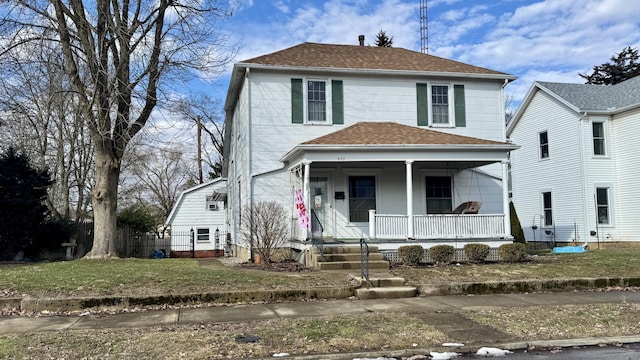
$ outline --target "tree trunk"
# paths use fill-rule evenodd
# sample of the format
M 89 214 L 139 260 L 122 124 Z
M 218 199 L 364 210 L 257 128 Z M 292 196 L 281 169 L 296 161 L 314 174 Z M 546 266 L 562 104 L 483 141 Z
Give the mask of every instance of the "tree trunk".
M 117 257 L 115 250 L 115 240 L 117 236 L 117 192 L 120 173 L 120 161 L 114 158 L 103 148 L 96 148 L 95 156 L 96 168 L 96 182 L 92 194 L 92 200 L 94 224 L 94 242 L 91 251 L 84 257 L 95 259 L 107 259 Z

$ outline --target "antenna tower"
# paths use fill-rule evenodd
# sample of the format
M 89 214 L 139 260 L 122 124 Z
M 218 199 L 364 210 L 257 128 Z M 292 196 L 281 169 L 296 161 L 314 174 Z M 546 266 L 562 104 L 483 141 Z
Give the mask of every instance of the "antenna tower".
M 427 0 L 420 0 L 420 22 L 421 44 L 421 52 L 428 55 L 428 25 L 427 4 Z

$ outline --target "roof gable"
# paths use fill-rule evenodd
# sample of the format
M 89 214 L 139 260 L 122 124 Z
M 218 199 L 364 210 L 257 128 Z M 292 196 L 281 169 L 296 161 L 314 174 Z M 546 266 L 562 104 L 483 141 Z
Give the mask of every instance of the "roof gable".
M 512 75 L 439 57 L 401 48 L 323 44 L 306 42 L 295 46 L 269 54 L 242 61 L 238 64 L 250 65 L 251 64 L 290 67 L 304 67 L 344 69 L 407 71 L 450 73 L 496 75 L 513 79 Z

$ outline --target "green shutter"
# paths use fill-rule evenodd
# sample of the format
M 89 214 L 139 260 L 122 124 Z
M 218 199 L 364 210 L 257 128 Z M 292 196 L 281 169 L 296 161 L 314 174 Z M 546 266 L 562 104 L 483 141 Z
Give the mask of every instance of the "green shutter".
M 291 78 L 291 106 L 292 104 L 291 113 L 291 123 L 303 123 L 304 117 L 303 89 L 302 79 L 297 79 Z
M 428 126 L 428 93 L 427 84 L 423 83 L 416 83 L 417 115 L 417 126 Z
M 454 85 L 454 100 L 455 122 L 455 127 L 466 127 L 466 117 L 465 98 L 464 85 Z
M 343 84 L 342 80 L 332 80 L 332 124 L 344 124 L 344 115 L 343 92 Z

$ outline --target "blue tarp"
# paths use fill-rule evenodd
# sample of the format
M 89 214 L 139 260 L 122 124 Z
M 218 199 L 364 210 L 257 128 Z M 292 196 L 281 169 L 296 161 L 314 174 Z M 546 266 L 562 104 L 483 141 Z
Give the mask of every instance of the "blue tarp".
M 582 253 L 586 252 L 585 248 L 582 246 L 566 246 L 562 247 L 554 247 L 553 249 L 553 253 Z

